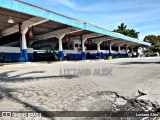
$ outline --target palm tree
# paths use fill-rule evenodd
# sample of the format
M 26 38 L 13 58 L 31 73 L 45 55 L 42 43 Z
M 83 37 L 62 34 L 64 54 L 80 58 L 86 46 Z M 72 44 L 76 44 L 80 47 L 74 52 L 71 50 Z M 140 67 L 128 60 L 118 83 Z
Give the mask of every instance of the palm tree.
M 118 28 L 113 30 L 113 32 L 117 32 L 122 34 L 128 36 L 135 38 L 138 38 L 139 32 L 135 32 L 137 31 L 133 29 L 127 29 L 127 25 L 126 25 L 123 23 L 121 23 L 118 27 Z
M 119 27 L 118 25 L 118 29 L 121 31 L 127 30 L 126 29 L 127 27 L 128 26 L 123 23 L 121 23 Z

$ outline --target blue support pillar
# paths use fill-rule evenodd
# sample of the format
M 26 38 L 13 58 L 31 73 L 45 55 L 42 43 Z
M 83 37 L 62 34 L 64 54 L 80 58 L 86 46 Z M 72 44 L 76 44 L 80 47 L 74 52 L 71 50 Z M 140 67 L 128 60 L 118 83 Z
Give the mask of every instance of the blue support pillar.
M 28 56 L 27 49 L 26 38 L 26 34 L 23 30 L 22 33 L 22 49 L 21 53 L 22 51 L 22 56 L 24 59 L 25 60 L 21 62 L 28 62 Z
M 86 53 L 84 52 L 82 52 L 82 60 L 86 60 Z
M 28 62 L 28 58 L 27 49 L 22 49 L 22 55 L 24 59 L 24 62 Z
M 101 59 L 104 59 L 104 55 L 102 51 L 101 54 Z
M 97 55 L 100 60 L 102 57 L 101 52 L 100 43 L 97 43 Z
M 118 58 L 121 58 L 122 57 L 121 53 L 118 53 Z
M 128 55 L 128 54 L 126 54 L 125 56 L 127 59 Z
M 20 48 L 20 58 L 18 58 L 18 62 L 27 62 L 28 61 L 27 50 L 23 49 L 23 40 L 21 39 L 23 39 L 22 35 L 21 30 L 22 23 L 19 23 L 19 34 Z
M 121 45 L 119 45 L 118 48 L 118 58 L 121 58 L 122 57 L 121 50 Z
M 59 59 L 60 57 L 63 61 L 64 57 L 64 52 L 63 51 L 59 51 L 58 55 L 59 53 Z
M 60 60 L 64 60 L 64 57 L 63 46 L 62 42 L 63 36 L 60 38 L 59 39 L 59 54 L 58 52 Z
M 98 56 L 100 60 L 102 57 L 100 52 L 97 52 L 97 56 Z
M 86 60 L 86 56 L 84 43 L 82 36 L 81 34 L 80 38 L 81 42 L 81 45 L 82 49 L 81 47 L 82 52 L 81 55 L 82 53 L 81 58 L 82 60 Z
M 113 54 L 111 53 L 109 53 L 109 56 L 113 56 Z

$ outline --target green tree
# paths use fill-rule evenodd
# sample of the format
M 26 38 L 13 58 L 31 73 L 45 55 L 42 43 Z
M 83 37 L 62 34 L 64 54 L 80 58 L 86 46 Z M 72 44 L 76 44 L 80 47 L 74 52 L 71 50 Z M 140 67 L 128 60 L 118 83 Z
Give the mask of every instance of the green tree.
M 160 43 L 160 35 L 156 36 L 157 35 L 147 35 L 146 37 L 145 35 L 144 41 L 152 43 L 154 45 L 159 45 Z
M 127 27 L 128 26 L 123 23 L 122 22 L 120 26 L 118 26 L 118 30 L 119 30 L 124 32 L 126 29 Z
M 150 51 L 151 50 L 154 52 L 160 52 L 160 35 L 155 36 L 157 35 L 147 35 L 146 37 L 145 35 L 144 41 L 149 42 L 152 44 L 152 47 L 150 47 Z
M 152 47 L 147 47 L 145 51 L 144 49 L 144 53 L 146 54 L 146 56 L 150 57 L 148 56 L 153 56 L 154 52 L 153 51 L 153 47 L 151 46 Z
M 127 25 L 126 25 L 123 23 L 121 23 L 118 27 L 118 28 L 113 30 L 113 32 L 117 32 L 130 37 L 137 38 L 138 38 L 139 32 L 135 32 L 137 31 L 133 29 L 127 29 Z

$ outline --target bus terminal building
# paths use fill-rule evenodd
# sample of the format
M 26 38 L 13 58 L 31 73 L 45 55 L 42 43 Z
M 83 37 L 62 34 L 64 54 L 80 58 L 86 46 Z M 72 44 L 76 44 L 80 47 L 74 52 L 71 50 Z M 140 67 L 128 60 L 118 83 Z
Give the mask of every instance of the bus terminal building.
M 118 58 L 121 57 L 128 57 L 128 52 L 133 53 L 137 47 L 141 47 L 150 46 L 151 44 L 146 42 L 117 33 L 113 32 L 107 30 L 93 25 L 89 23 L 58 14 L 51 11 L 16 0 L 0 0 L 0 17 L 1 15 L 0 24 L 0 52 L 4 54 L 5 60 L 11 62 L 21 62 L 50 60 L 63 59 L 73 60 L 100 59 L 108 59 L 108 57 Z M 2 58 L 1 58 L 0 62 L 4 62 Z

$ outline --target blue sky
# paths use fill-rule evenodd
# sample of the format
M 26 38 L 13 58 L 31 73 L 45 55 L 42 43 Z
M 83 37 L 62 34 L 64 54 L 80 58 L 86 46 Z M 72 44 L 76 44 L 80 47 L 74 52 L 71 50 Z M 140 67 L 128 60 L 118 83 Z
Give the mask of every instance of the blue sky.
M 160 0 L 22 0 L 25 2 L 36 5 L 41 7 L 70 17 L 79 19 L 90 23 L 107 29 L 112 30 L 116 28 L 120 23 L 124 23 L 127 24 L 128 28 L 133 28 L 138 31 L 140 32 L 139 39 L 143 40 L 144 36 L 150 34 L 160 35 Z

